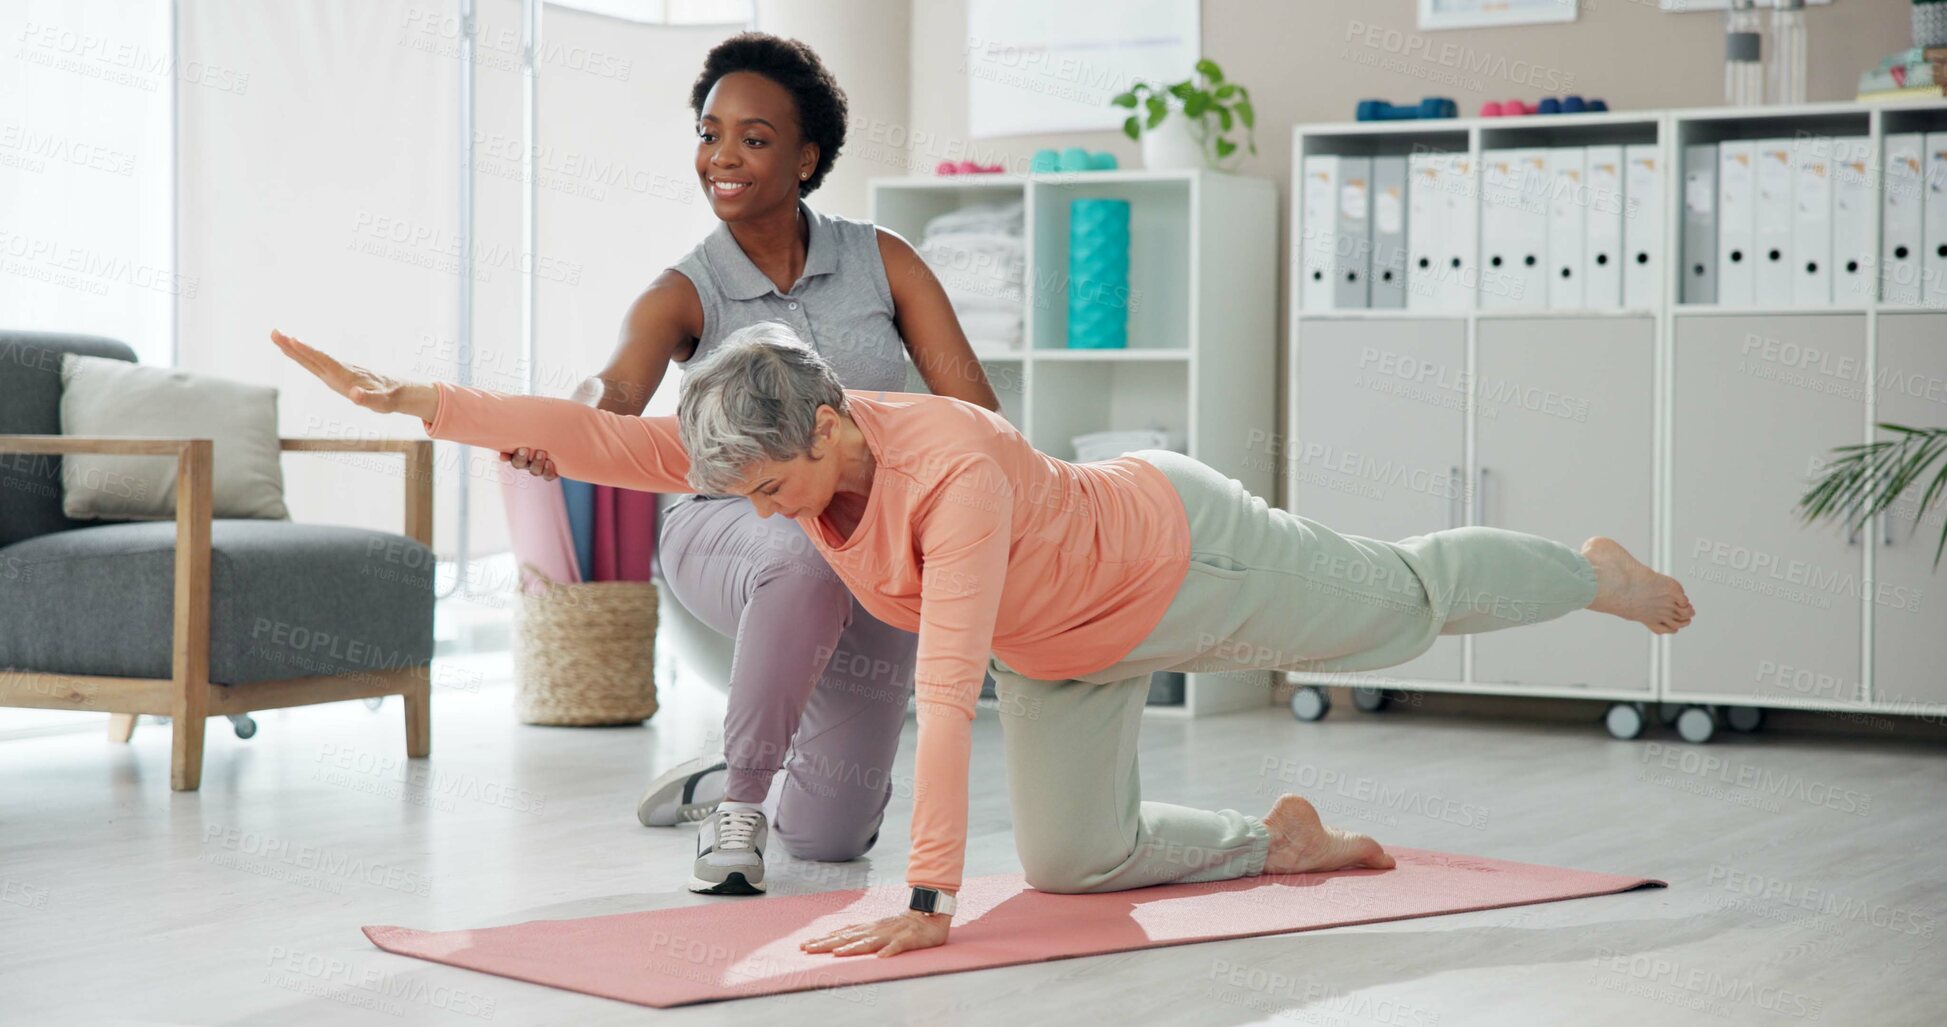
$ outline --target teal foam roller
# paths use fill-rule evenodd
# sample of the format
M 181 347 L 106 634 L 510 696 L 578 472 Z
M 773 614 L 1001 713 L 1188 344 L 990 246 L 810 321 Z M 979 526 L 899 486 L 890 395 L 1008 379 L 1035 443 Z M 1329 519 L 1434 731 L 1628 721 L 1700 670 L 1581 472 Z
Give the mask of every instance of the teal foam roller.
M 1103 349 L 1126 348 L 1129 304 L 1130 202 L 1117 199 L 1078 199 L 1070 204 L 1070 218 L 1067 344 L 1071 348 Z

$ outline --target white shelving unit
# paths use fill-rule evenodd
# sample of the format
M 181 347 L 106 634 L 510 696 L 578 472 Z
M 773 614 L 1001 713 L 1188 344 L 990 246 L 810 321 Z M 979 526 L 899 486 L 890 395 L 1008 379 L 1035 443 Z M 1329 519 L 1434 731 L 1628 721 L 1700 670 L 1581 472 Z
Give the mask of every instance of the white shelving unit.
M 1947 310 L 1880 303 L 1770 309 L 1679 304 L 1683 145 L 1823 133 L 1867 136 L 1876 155 L 1887 132 L 1947 130 L 1947 104 L 1908 105 L 1853 104 L 1300 126 L 1293 137 L 1293 196 L 1307 154 L 1388 155 L 1434 150 L 1471 154 L 1477 197 L 1482 152 L 1496 148 L 1655 143 L 1660 148 L 1664 198 L 1660 287 L 1655 305 L 1641 310 L 1488 309 L 1435 313 L 1406 310 L 1304 311 L 1292 296 L 1287 365 L 1293 376 L 1285 437 L 1328 447 L 1364 447 L 1357 474 L 1306 466 L 1302 456 L 1281 466 L 1287 507 L 1354 533 L 1390 538 L 1482 522 L 1578 543 L 1587 535 L 1606 534 L 1683 583 L 1699 613 L 1678 636 L 1653 636 L 1621 620 L 1577 615 L 1517 631 L 1444 638 L 1427 655 L 1385 673 L 1290 678 L 1301 685 L 1352 684 L 1369 700 L 1387 689 L 1611 699 L 1611 730 L 1622 734 L 1652 701 L 1684 705 L 1677 726 L 1691 741 L 1707 740 L 1721 720 L 1753 730 L 1768 706 L 1947 716 L 1947 577 L 1931 573 L 1941 508 L 1916 525 L 1909 509 L 1867 546 L 1824 524 L 1808 529 L 1791 512 L 1819 460 L 1837 446 L 1867 441 L 1892 413 L 1922 425 L 1947 424 L 1947 405 L 1901 383 L 1947 380 Z M 1490 399 L 1504 381 L 1551 391 L 1585 404 L 1587 421 L 1546 416 Z M 1389 367 L 1434 368 L 1432 387 L 1359 390 L 1355 373 L 1390 361 Z M 1360 476 L 1389 460 L 1418 470 L 1423 488 L 1396 488 Z M 1294 202 L 1291 265 L 1298 268 L 1306 227 Z
M 1277 195 L 1272 182 L 1212 172 L 1108 171 L 1024 176 L 980 175 L 875 179 L 871 184 L 872 220 L 920 245 L 928 220 L 971 203 L 1017 200 L 1024 204 L 1025 292 L 1021 349 L 980 354 L 983 367 L 1002 400 L 1003 412 L 1041 452 L 1073 460 L 1072 436 L 1098 430 L 1160 428 L 1180 433 L 1190 455 L 1243 482 L 1252 492 L 1269 497 L 1274 483 L 1259 442 L 1275 422 Z M 1131 202 L 1129 346 L 1118 351 L 1066 347 L 1068 204 L 1082 198 L 1120 198 Z M 1196 717 L 1267 704 L 1268 674 L 1188 674 L 1182 706 L 1147 706 L 1150 715 Z

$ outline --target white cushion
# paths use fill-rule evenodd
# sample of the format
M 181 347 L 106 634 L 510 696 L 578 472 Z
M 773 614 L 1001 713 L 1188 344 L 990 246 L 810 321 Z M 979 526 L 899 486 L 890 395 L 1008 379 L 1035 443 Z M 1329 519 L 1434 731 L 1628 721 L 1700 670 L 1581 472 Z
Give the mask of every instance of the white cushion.
M 61 433 L 79 436 L 147 436 L 213 439 L 212 495 L 214 517 L 290 519 L 283 498 L 275 389 L 167 368 L 68 353 L 62 359 Z M 177 470 L 175 459 L 155 456 L 73 454 L 63 457 L 63 511 L 73 519 L 169 519 L 174 517 Z

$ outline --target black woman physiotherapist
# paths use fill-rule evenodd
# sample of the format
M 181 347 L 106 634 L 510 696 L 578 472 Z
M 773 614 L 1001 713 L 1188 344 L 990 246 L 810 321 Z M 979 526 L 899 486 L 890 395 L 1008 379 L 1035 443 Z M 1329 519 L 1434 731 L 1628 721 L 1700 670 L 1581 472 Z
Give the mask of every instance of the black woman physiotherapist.
M 655 279 L 628 310 L 617 351 L 601 375 L 600 409 L 638 416 L 671 364 L 697 363 L 735 330 L 763 321 L 784 322 L 832 365 L 846 389 L 906 391 L 908 356 L 931 391 L 997 411 L 999 404 L 938 281 L 905 239 L 867 223 L 821 214 L 804 202 L 832 168 L 845 139 L 846 96 L 812 50 L 799 41 L 746 32 L 712 49 L 689 97 L 697 118 L 695 172 L 720 225 L 687 255 Z M 652 782 L 638 804 L 638 818 L 649 827 L 701 820 L 689 888 L 707 894 L 754 894 L 765 889 L 763 854 L 771 828 L 763 807 L 778 769 L 787 771 L 775 805 L 775 831 L 798 859 L 855 860 L 874 845 L 891 792 L 891 769 L 913 684 L 916 635 L 886 625 L 861 607 L 796 525 L 783 518 L 765 521 L 742 496 L 684 496 L 664 508 L 658 552 L 665 584 L 690 612 L 736 642 L 728 692 L 723 753 L 678 763 Z M 519 448 L 509 454 L 513 466 L 553 478 L 554 464 L 545 451 Z

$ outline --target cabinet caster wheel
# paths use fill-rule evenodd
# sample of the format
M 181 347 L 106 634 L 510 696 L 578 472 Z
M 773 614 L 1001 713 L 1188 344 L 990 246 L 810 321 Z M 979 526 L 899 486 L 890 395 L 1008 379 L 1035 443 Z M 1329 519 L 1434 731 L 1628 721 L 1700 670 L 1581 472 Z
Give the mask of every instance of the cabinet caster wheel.
M 1688 706 L 1681 711 L 1676 720 L 1676 728 L 1679 734 L 1684 740 L 1693 744 L 1704 744 L 1710 741 L 1716 730 L 1716 716 L 1709 708 L 1701 706 Z
M 1351 697 L 1356 708 L 1363 712 L 1370 713 L 1382 712 L 1390 703 L 1393 696 L 1383 688 L 1353 687 L 1351 691 Z
M 1605 714 L 1604 723 L 1609 733 L 1618 740 L 1633 740 L 1643 735 L 1647 722 L 1647 713 L 1643 703 L 1628 703 L 1618 702 L 1611 705 Z
M 384 702 L 384 696 L 372 696 L 367 697 L 362 700 L 368 709 L 375 711 L 380 709 Z
M 1291 697 L 1290 704 L 1293 715 L 1301 721 L 1312 722 L 1320 720 L 1330 711 L 1330 701 L 1324 690 L 1318 687 L 1306 685 L 1299 688 Z
M 1732 706 L 1725 709 L 1725 722 L 1732 730 L 1742 733 L 1754 733 L 1761 729 L 1765 718 L 1765 709 L 1761 707 Z
M 249 739 L 257 733 L 258 725 L 250 715 L 230 715 L 229 719 L 236 737 L 240 739 Z

